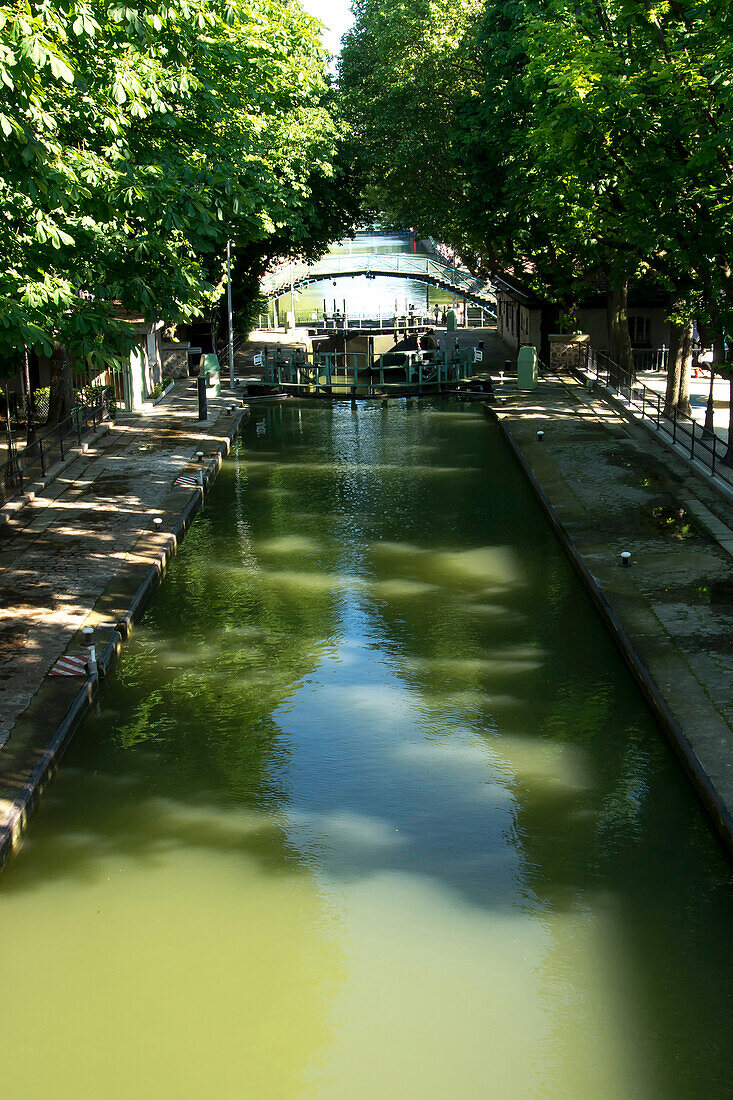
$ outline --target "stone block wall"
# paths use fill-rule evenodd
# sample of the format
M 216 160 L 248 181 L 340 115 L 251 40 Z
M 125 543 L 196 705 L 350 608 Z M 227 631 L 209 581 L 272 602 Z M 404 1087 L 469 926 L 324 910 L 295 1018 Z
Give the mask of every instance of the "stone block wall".
M 590 337 L 586 334 L 580 334 L 570 335 L 559 334 L 549 335 L 550 353 L 550 370 L 560 373 L 576 369 L 584 365 L 586 361 L 587 352 L 590 345 Z
M 163 377 L 169 377 L 176 379 L 188 377 L 188 353 L 189 343 L 169 343 L 163 342 L 161 348 L 162 371 Z

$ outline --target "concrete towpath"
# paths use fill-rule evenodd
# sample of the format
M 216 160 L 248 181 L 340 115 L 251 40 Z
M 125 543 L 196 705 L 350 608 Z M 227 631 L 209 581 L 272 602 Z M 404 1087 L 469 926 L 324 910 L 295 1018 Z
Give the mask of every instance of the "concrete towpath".
M 733 505 L 675 455 L 658 443 L 629 415 L 589 392 L 573 377 L 543 379 L 535 391 L 520 393 L 514 388 L 498 386 L 495 412 L 506 438 L 526 472 L 660 722 L 670 738 L 729 848 L 733 851 Z M 631 568 L 621 567 L 621 553 L 631 552 Z
M 48 676 L 53 663 L 64 653 L 82 651 L 81 626 L 94 625 L 97 648 L 109 658 L 165 563 L 202 499 L 201 488 L 175 485 L 180 474 L 212 479 L 246 411 L 231 393 L 208 401 L 208 420 L 199 423 L 195 383 L 180 381 L 163 401 L 141 416 L 124 416 L 108 424 L 46 484 L 38 484 L 33 499 L 5 505 L 0 535 L 0 864 L 8 841 L 16 838 L 20 820 L 42 779 L 51 740 L 66 725 L 74 724 L 73 708 L 83 711 L 83 680 Z M 152 519 L 161 516 L 160 530 L 155 530 Z M 198 451 L 205 453 L 202 464 L 195 459 Z M 226 411 L 236 400 L 239 407 L 232 413 Z

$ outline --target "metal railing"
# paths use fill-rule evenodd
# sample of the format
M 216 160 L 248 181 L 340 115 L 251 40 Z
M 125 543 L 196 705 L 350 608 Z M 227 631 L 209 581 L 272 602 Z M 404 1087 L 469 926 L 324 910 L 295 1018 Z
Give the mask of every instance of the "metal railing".
M 414 329 L 445 327 L 444 313 L 451 308 L 450 303 L 443 303 L 436 318 L 435 309 L 418 309 L 396 314 L 371 311 L 350 311 L 346 314 L 324 313 L 323 309 L 307 311 L 296 311 L 295 322 L 297 327 L 340 330 L 347 329 L 351 330 L 408 331 Z M 464 321 L 460 324 L 460 328 L 493 328 L 496 324 L 496 313 L 485 306 L 471 306 L 467 308 Z M 257 327 L 261 330 L 284 330 L 283 324 L 276 324 L 272 314 L 259 314 Z
M 217 339 L 215 349 L 222 371 L 228 369 L 229 357 L 229 343 L 227 337 L 222 339 Z M 240 352 L 247 341 L 247 337 L 242 335 L 235 334 L 233 341 L 233 356 L 236 357 Z
M 81 446 L 83 436 L 98 427 L 108 415 L 108 398 L 103 391 L 91 401 L 76 407 L 69 416 L 54 426 L 34 436 L 21 450 L 12 439 L 8 440 L 9 456 L 0 468 L 0 503 L 23 491 L 25 483 L 33 477 L 45 477 L 48 470 L 57 461 L 62 461 L 75 445 Z
M 691 458 L 701 462 L 713 475 L 733 486 L 733 467 L 727 462 L 728 444 L 716 431 L 701 427 L 696 420 L 675 407 L 670 414 L 665 412 L 665 396 L 647 386 L 603 353 L 586 346 L 579 362 L 579 371 L 617 394 L 644 418 L 652 422 L 658 431 L 668 436 L 673 443 L 683 446 Z
M 480 281 L 470 272 L 457 266 L 444 263 L 434 258 L 408 253 L 376 253 L 354 254 L 348 253 L 328 256 L 315 264 L 286 264 L 266 276 L 262 280 L 262 292 L 270 299 L 286 294 L 290 289 L 328 278 L 364 275 L 371 277 L 379 276 L 412 278 L 429 283 L 472 300 L 476 305 L 494 306 L 495 294 L 492 284 Z
M 368 352 L 307 352 L 301 349 L 265 348 L 255 356 L 255 366 L 262 369 L 262 385 L 291 389 L 300 393 L 371 396 L 386 391 L 432 391 L 463 383 L 472 377 L 477 363 L 474 348 L 409 350 L 393 352 L 375 356 Z
M 637 371 L 657 371 L 661 372 L 667 370 L 668 352 L 669 349 L 665 346 L 657 348 L 650 348 L 632 347 L 632 352 L 635 370 Z

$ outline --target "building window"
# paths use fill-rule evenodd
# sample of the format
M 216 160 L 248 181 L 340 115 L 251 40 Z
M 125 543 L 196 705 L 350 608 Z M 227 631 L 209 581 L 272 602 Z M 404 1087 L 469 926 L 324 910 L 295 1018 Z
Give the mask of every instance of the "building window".
M 650 318 L 641 316 L 630 316 L 628 320 L 631 344 L 635 346 L 651 346 L 651 322 Z

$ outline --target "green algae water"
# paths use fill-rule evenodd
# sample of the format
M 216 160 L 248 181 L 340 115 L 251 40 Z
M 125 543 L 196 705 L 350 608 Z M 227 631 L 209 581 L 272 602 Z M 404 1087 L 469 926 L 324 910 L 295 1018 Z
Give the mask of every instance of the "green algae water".
M 495 428 L 473 407 L 426 401 L 351 406 L 284 402 L 258 406 L 154 601 L 30 824 L 24 846 L 0 878 L 1 960 L 4 996 L 0 1072 L 4 1094 L 31 1098 L 253 1098 L 577 1100 L 717 1100 L 731 1095 L 731 871 L 701 809 Z

